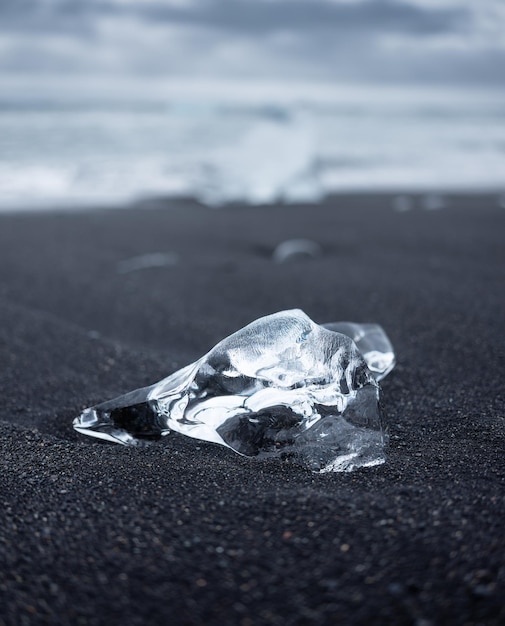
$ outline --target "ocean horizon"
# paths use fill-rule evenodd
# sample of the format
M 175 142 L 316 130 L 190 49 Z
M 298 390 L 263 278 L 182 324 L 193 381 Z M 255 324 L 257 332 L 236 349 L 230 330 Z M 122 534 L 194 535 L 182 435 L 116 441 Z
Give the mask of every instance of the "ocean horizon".
M 342 85 L 309 82 L 150 80 L 91 80 L 56 77 L 4 78 L 0 80 L 0 201 L 1 211 L 78 206 L 117 206 L 158 196 L 170 197 L 190 196 L 213 207 L 237 201 L 252 205 L 280 202 L 317 202 L 330 194 L 344 192 L 505 192 L 505 90 L 414 85 L 410 86 Z

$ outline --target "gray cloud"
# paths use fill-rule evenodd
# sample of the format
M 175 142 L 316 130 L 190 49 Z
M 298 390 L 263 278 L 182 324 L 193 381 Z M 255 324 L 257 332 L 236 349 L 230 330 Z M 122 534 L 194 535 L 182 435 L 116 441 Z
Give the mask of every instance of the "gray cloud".
M 52 31 L 70 28 L 73 32 L 78 24 L 102 16 L 134 16 L 139 19 L 176 24 L 196 25 L 244 33 L 269 33 L 281 30 L 307 31 L 320 29 L 387 30 L 414 33 L 434 33 L 449 30 L 459 21 L 467 19 L 467 9 L 453 7 L 431 10 L 396 0 L 367 0 L 341 3 L 324 0 L 299 0 L 266 2 L 258 0 L 202 0 L 194 4 L 181 5 L 158 1 L 138 3 L 123 3 L 87 0 L 61 0 L 54 2 L 39 0 L 3 0 L 0 5 L 3 27 L 32 30 L 37 26 L 42 30 Z
M 116 2 L 109 0 L 1 0 L 0 8 L 0 71 L 66 71 L 225 75 L 257 76 L 346 80 L 499 82 L 505 79 L 505 45 L 499 40 L 501 29 L 492 27 L 493 7 L 499 7 L 500 0 L 482 0 L 478 3 L 431 2 L 420 0 L 364 0 L 353 2 L 339 2 L 328 0 L 197 0 L 185 3 L 156 0 L 148 2 Z M 479 21 L 475 16 L 481 14 L 486 18 Z
M 390 0 L 370 0 L 354 3 L 335 3 L 319 0 L 294 0 L 290 2 L 269 2 L 225 0 L 213 0 L 209 2 L 203 2 L 196 7 L 172 7 L 158 3 L 146 4 L 138 13 L 146 18 L 199 24 L 222 29 L 252 33 L 268 33 L 280 30 L 302 31 L 324 29 L 339 29 L 367 30 L 384 29 L 399 30 L 403 32 L 439 32 L 447 29 L 464 15 L 464 11 L 449 8 L 435 11 L 426 11 L 419 7 Z

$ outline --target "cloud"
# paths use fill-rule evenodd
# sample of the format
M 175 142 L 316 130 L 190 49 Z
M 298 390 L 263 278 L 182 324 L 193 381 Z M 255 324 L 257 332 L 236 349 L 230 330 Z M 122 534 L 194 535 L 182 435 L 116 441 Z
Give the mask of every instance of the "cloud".
M 209 28 L 216 28 L 242 32 L 271 32 L 277 30 L 306 30 L 322 28 L 341 28 L 382 27 L 412 31 L 429 31 L 447 28 L 460 12 L 453 7 L 428 11 L 417 5 L 395 0 L 365 0 L 350 2 L 338 2 L 327 0 L 201 0 L 197 3 L 186 0 L 148 0 L 144 2 L 124 0 L 3 0 L 0 10 L 4 27 L 32 30 L 37 25 L 41 30 L 74 29 L 80 22 L 109 15 L 122 16 L 173 23 L 202 24 Z
M 138 15 L 146 19 L 165 20 L 171 22 L 193 23 L 235 32 L 254 33 L 270 33 L 278 31 L 345 30 L 349 29 L 362 30 L 390 29 L 411 32 L 437 32 L 448 29 L 453 21 L 459 18 L 461 12 L 453 8 L 434 11 L 427 11 L 414 5 L 397 2 L 393 0 L 363 0 L 359 2 L 334 3 L 323 0 L 292 0 L 288 2 L 279 2 L 223 0 L 203 1 L 198 7 L 194 6 L 176 7 L 170 4 L 158 3 L 148 3 L 135 9 Z
M 311 78 L 334 80 L 431 80 L 500 82 L 504 76 L 503 52 L 505 48 L 505 8 L 500 0 L 398 0 L 2 0 L 0 7 L 0 71 L 23 71 L 115 73 L 143 73 Z
M 4 0 L 0 6 L 4 27 L 33 30 L 37 25 L 41 30 L 78 29 L 79 24 L 105 16 L 127 17 L 173 24 L 189 24 L 242 33 L 266 33 L 289 30 L 306 31 L 326 29 L 378 30 L 382 29 L 407 32 L 437 32 L 450 28 L 452 23 L 461 16 L 462 10 L 452 6 L 431 10 L 424 9 L 419 4 L 396 0 L 360 0 L 352 2 L 321 0 L 202 0 L 195 2 L 184 0 L 148 0 L 144 2 L 128 0 Z

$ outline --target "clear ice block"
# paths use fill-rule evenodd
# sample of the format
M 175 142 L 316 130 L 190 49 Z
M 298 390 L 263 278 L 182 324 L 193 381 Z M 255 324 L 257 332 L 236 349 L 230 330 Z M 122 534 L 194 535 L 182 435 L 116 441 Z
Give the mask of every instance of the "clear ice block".
M 259 459 L 278 457 L 317 472 L 348 471 L 358 467 L 377 465 L 385 461 L 387 434 L 378 381 L 394 367 L 394 353 L 388 338 L 380 326 L 373 324 L 357 324 L 346 322 L 318 325 L 300 310 L 280 312 L 258 319 L 220 342 L 202 358 L 155 384 L 87 409 L 74 420 L 74 428 L 81 433 L 127 445 L 138 445 L 174 431 L 190 437 L 227 446 L 242 455 Z

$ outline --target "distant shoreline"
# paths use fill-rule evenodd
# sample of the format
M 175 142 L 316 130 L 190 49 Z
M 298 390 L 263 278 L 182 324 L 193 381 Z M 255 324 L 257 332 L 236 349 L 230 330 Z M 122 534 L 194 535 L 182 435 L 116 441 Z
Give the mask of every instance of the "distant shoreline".
M 488 205 L 505 208 L 505 184 L 503 188 L 487 189 L 456 189 L 452 188 L 379 190 L 349 190 L 330 193 L 318 202 L 288 202 L 280 201 L 269 203 L 253 204 L 240 201 L 227 202 L 220 205 L 208 205 L 192 196 L 178 196 L 154 195 L 116 203 L 104 202 L 75 202 L 71 201 L 49 202 L 37 206 L 33 204 L 0 206 L 0 217 L 10 215 L 72 214 L 101 211 L 144 210 L 164 207 L 168 210 L 178 207 L 199 207 L 210 211 L 238 209 L 251 211 L 278 207 L 323 206 L 330 204 L 338 205 L 342 202 L 347 201 L 358 203 L 380 199 L 380 203 L 385 206 L 389 203 L 392 209 L 398 212 L 413 210 L 441 210 L 450 206 L 456 206 L 462 203 L 466 205 L 469 199 L 485 198 Z
M 389 89 L 375 90 L 372 86 L 343 90 L 334 85 L 290 91 L 285 85 L 254 92 L 250 84 L 247 94 L 216 89 L 205 94 L 205 85 L 195 84 L 196 90 L 167 92 L 165 98 L 147 88 L 139 99 L 132 94 L 110 100 L 110 92 L 95 91 L 80 99 L 77 94 L 55 89 L 51 106 L 46 106 L 36 93 L 27 93 L 17 101 L 12 93 L 0 97 L 0 157 L 0 204 L 5 208 L 93 206 L 114 206 L 142 202 L 144 198 L 192 196 L 211 206 L 244 202 L 252 205 L 319 202 L 329 195 L 353 193 L 478 193 L 492 190 L 505 193 L 504 116 L 505 92 L 491 92 Z

